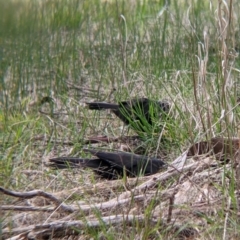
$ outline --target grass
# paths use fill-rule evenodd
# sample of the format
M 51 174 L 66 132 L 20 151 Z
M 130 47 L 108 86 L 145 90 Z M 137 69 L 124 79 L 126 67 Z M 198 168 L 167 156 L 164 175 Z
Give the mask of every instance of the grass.
M 160 135 L 148 137 L 145 142 L 147 148 L 146 153 L 159 156 L 161 147 L 167 149 L 167 160 L 171 161 L 196 141 L 208 139 L 215 136 L 238 137 L 239 109 L 236 102 L 239 95 L 239 75 L 240 61 L 238 56 L 239 50 L 239 3 L 232 1 L 227 2 L 193 1 L 171 1 L 168 5 L 163 1 L 100 1 L 95 0 L 83 1 L 54 1 L 0 0 L 0 107 L 0 146 L 1 150 L 0 171 L 0 186 L 17 191 L 25 191 L 37 189 L 55 193 L 81 185 L 87 188 L 99 181 L 90 171 L 56 171 L 46 168 L 45 164 L 50 157 L 61 155 L 82 156 L 83 140 L 92 135 L 118 136 L 122 134 L 134 135 L 134 131 L 129 131 L 110 112 L 90 112 L 84 107 L 84 102 L 96 100 L 103 101 L 123 101 L 136 96 L 147 97 L 156 100 L 166 99 L 172 103 L 169 119 Z M 171 230 L 159 231 L 161 224 L 160 220 L 154 224 L 149 220 L 156 205 L 155 200 L 144 210 L 145 224 L 136 220 L 134 226 L 125 225 L 120 227 L 123 234 L 118 235 L 119 239 L 135 239 L 136 235 L 143 239 L 162 239 L 171 238 Z M 239 237 L 238 218 L 234 213 L 228 223 L 222 209 L 213 216 L 205 216 L 212 224 L 205 229 L 201 229 L 202 239 L 208 238 L 221 239 L 231 233 Z M 113 239 L 116 235 L 116 228 L 105 226 L 104 221 L 99 229 L 87 228 L 82 232 L 95 239 Z M 236 202 L 234 192 L 237 188 L 237 182 L 231 182 L 229 189 L 222 182 L 217 188 L 222 190 L 225 197 L 223 208 L 227 205 L 226 199 Z M 120 187 L 107 195 L 98 193 L 82 196 L 82 200 L 90 199 L 94 204 L 100 198 L 105 200 L 118 195 L 124 190 Z M 2 205 L 12 204 L 13 200 L 2 195 L 0 201 Z M 11 221 L 4 212 L 0 221 Z M 166 140 L 162 147 L 158 146 L 164 136 Z M 101 219 L 101 213 L 92 214 Z M 107 148 L 117 148 L 114 144 Z M 38 222 L 44 223 L 47 217 Z M 175 181 L 169 181 L 169 186 Z

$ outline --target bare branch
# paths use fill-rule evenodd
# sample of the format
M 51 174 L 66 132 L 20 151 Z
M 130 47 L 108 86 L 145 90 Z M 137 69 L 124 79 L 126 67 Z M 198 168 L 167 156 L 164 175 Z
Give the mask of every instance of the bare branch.
M 3 194 L 7 195 L 20 198 L 27 199 L 33 198 L 39 196 L 43 197 L 49 200 L 55 204 L 56 208 L 58 208 L 63 211 L 72 212 L 76 210 L 71 207 L 67 206 L 58 199 L 51 194 L 48 193 L 40 190 L 35 190 L 27 192 L 20 192 L 12 191 L 5 189 L 1 187 L 0 188 L 0 192 L 5 193 Z

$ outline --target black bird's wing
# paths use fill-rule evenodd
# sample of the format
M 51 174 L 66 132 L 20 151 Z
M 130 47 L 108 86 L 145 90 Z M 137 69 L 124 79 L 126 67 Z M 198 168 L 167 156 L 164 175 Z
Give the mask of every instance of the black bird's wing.
M 133 100 L 127 101 L 119 102 L 118 108 L 112 110 L 113 113 L 119 118 L 127 125 L 128 125 L 137 120 L 136 117 L 136 113 L 141 114 L 142 110 L 142 106 L 141 106 L 138 104 L 138 109 L 136 109 L 137 107 L 137 100 L 135 99 L 131 99 Z M 140 98 L 138 102 L 139 103 L 141 102 Z
M 145 131 L 144 128 L 147 124 L 152 125 L 155 118 L 157 120 L 162 117 L 163 113 L 167 114 L 170 108 L 170 104 L 166 101 L 156 101 L 145 98 L 140 98 L 138 99 L 133 99 L 129 101 L 119 102 L 119 108 L 114 110 L 112 110 L 115 114 L 117 116 L 126 124 L 130 124 L 131 125 L 133 129 L 138 130 Z
M 108 103 L 104 102 L 86 102 L 86 105 L 87 103 L 89 109 L 94 110 L 98 110 L 111 109 L 113 110 L 118 109 L 119 105 L 117 104 Z
M 103 159 L 110 163 L 114 166 L 119 167 L 122 169 L 124 165 L 125 166 L 127 167 L 129 166 L 137 164 L 137 162 L 135 158 L 134 157 L 135 154 L 133 154 L 125 152 L 106 152 L 100 151 L 93 149 L 84 149 L 85 152 L 88 152 L 97 157 L 101 159 Z
M 157 173 L 160 169 L 162 169 L 166 167 L 166 163 L 159 159 L 151 158 L 149 158 L 145 156 L 138 155 L 125 152 L 105 152 L 92 149 L 85 149 L 84 152 L 89 152 L 93 155 L 107 162 L 112 165 L 113 168 L 121 175 L 123 175 L 124 168 L 124 166 L 126 170 L 126 174 L 129 176 L 135 176 L 140 174 L 141 173 L 145 175 L 149 175 Z

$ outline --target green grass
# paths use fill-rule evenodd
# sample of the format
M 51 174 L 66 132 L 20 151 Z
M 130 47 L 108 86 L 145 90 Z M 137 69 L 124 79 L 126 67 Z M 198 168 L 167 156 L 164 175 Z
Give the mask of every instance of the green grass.
M 239 96 L 239 76 L 240 60 L 238 56 L 239 50 L 239 3 L 232 1 L 233 7 L 228 6 L 231 11 L 224 9 L 224 2 L 220 5 L 215 1 L 211 7 L 210 1 L 171 1 L 167 6 L 163 0 L 153 1 L 106 1 L 94 0 L 84 1 L 74 0 L 62 1 L 48 0 L 44 1 L 0 0 L 0 154 L 0 186 L 17 191 L 37 189 L 53 192 L 64 189 L 65 183 L 70 188 L 79 184 L 91 184 L 99 181 L 88 171 L 87 176 L 75 179 L 76 175 L 69 170 L 69 176 L 55 175 L 57 172 L 44 167 L 48 158 L 59 155 L 68 155 L 77 156 L 82 155 L 83 141 L 87 136 L 98 135 L 118 136 L 122 134 L 136 135 L 125 127 L 108 112 L 89 112 L 82 103 L 95 100 L 116 102 L 122 101 L 138 96 L 157 100 L 166 99 L 172 103 L 168 120 L 162 129 L 162 123 L 156 123 L 156 129 L 162 130 L 161 135 L 150 131 L 145 140 L 146 154 L 158 155 L 161 148 L 165 149 L 168 154 L 167 160 L 171 161 L 194 142 L 217 136 L 238 137 L 239 108 L 236 101 Z M 134 227 L 122 226 L 123 233 L 131 239 L 137 234 L 145 239 L 154 238 L 165 239 L 170 232 L 164 231 L 159 234 L 160 222 L 153 229 L 149 220 L 144 227 L 136 222 Z M 206 237 L 216 236 L 220 239 L 223 233 L 224 213 L 219 212 L 219 219 L 215 215 L 210 228 L 201 230 Z M 86 228 L 85 234 L 97 239 L 102 235 L 106 239 L 115 239 L 114 227 L 109 228 L 104 225 L 99 229 Z M 233 215 L 228 226 L 236 235 L 240 232 L 237 226 L 237 217 Z M 223 195 L 231 198 L 236 206 L 233 192 L 237 185 L 231 182 L 231 188 Z M 147 220 L 155 206 L 149 204 L 144 213 Z M 0 203 L 5 205 L 11 199 L 1 196 Z M 41 102 L 45 97 L 52 97 L 53 101 Z M 39 171 L 30 177 L 25 171 Z M 218 6 L 224 10 L 220 14 L 217 10 Z M 231 18 L 230 25 L 223 25 Z M 118 239 L 124 239 L 122 234 Z

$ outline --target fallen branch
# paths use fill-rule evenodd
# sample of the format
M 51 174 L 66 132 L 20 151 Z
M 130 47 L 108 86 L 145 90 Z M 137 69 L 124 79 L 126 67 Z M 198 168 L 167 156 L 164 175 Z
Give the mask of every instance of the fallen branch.
M 173 232 L 177 232 L 182 235 L 184 231 L 189 234 L 189 230 L 193 231 L 193 235 L 197 233 L 195 229 L 185 226 L 177 224 L 172 222 L 168 224 L 163 220 L 158 217 L 154 218 L 148 218 L 146 219 L 144 215 L 140 214 L 141 215 L 113 215 L 95 219 L 87 219 L 84 221 L 58 221 L 52 222 L 48 224 L 38 225 L 33 225 L 23 228 L 3 229 L 2 233 L 4 238 L 10 237 L 9 240 L 22 239 L 41 239 L 50 237 L 63 237 L 69 235 L 75 235 L 79 234 L 79 231 L 87 228 L 91 228 L 95 229 L 98 228 L 102 228 L 104 224 L 105 227 L 110 226 L 115 226 L 121 224 L 131 225 L 133 226 L 136 221 L 137 225 L 141 224 L 145 225 L 147 220 L 152 225 L 160 224 L 159 225 L 163 229 L 168 229 Z
M 7 195 L 20 198 L 27 199 L 28 199 L 40 196 L 45 198 L 49 200 L 55 204 L 56 208 L 60 209 L 60 210 L 68 212 L 72 212 L 76 210 L 73 208 L 63 203 L 58 199 L 51 194 L 45 192 L 40 190 L 35 190 L 27 192 L 20 192 L 12 191 L 5 189 L 1 187 L 0 188 L 0 192 L 5 193 L 3 194 Z
M 69 234 L 77 234 L 79 230 L 84 229 L 87 227 L 91 228 L 95 228 L 102 227 L 104 223 L 106 226 L 111 225 L 111 226 L 123 223 L 132 224 L 135 220 L 139 223 L 144 223 L 145 220 L 144 215 L 126 215 L 128 216 L 120 215 L 112 215 L 114 216 L 109 216 L 91 220 L 81 221 L 57 221 L 46 224 L 40 225 L 32 225 L 24 228 L 24 227 L 9 229 L 3 229 L 2 233 L 4 238 L 8 238 L 7 237 L 21 234 L 22 237 L 23 233 L 29 239 L 36 239 L 37 237 L 56 236 L 65 236 Z
M 6 210 L 15 211 L 36 211 L 47 212 L 51 212 L 55 210 L 56 210 L 56 208 L 48 207 L 41 207 L 25 206 L 21 206 L 7 205 L 3 205 L 1 206 L 0 207 L 0 212 L 1 210 L 4 211 L 8 211 Z

